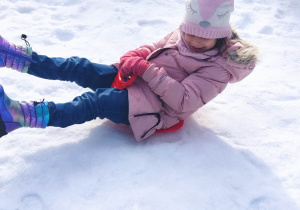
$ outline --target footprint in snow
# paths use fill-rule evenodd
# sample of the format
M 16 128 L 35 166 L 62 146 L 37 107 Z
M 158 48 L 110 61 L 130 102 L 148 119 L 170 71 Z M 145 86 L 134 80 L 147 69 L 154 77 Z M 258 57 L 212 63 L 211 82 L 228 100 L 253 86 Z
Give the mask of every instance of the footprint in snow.
M 280 9 L 279 8 L 276 12 L 275 16 L 274 14 L 275 18 L 279 19 L 283 19 L 286 15 L 286 12 Z
M 60 40 L 60 41 L 64 41 L 64 42 L 72 40 L 75 36 L 76 35 L 72 32 L 68 30 L 58 29 L 54 32 L 56 37 L 56 38 Z
M 21 199 L 21 206 L 20 210 L 44 210 L 45 208 L 45 207 L 44 203 L 42 199 L 38 194 L 34 193 L 30 194 L 28 194 L 24 195 Z
M 273 34 L 273 28 L 270 26 L 264 26 L 259 32 L 260 34 L 271 35 Z
M 22 14 L 28 14 L 32 13 L 35 9 L 34 7 L 20 7 L 16 8 L 17 11 Z
M 249 13 L 244 13 L 241 17 L 240 15 L 240 20 L 236 23 L 239 29 L 243 29 L 248 28 L 246 27 L 254 22 L 254 18 L 253 17 L 254 15 L 252 13 L 248 12 Z
M 265 197 L 259 197 L 254 199 L 253 199 L 250 204 L 250 207 L 246 210 L 267 210 L 268 208 L 267 201 Z
M 140 19 L 142 20 L 138 20 L 137 22 L 139 26 L 151 26 L 161 24 L 165 24 L 166 22 L 160 19 L 154 19 L 150 20 Z

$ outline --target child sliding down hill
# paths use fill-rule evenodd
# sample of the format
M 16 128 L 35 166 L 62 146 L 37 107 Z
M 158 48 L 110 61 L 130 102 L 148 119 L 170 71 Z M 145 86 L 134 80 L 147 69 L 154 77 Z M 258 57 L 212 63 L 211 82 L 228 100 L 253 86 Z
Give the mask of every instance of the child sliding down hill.
M 67 103 L 57 103 L 44 101 L 40 102 L 19 102 L 11 99 L 6 95 L 2 86 L 0 84 L 0 133 L 1 137 L 20 127 L 34 127 L 45 128 L 49 126 L 65 127 L 86 122 L 98 117 L 102 119 L 106 118 L 114 122 L 130 125 L 138 142 L 154 134 L 157 130 L 169 128 L 188 117 L 223 91 L 228 84 L 240 81 L 252 72 L 255 66 L 257 55 L 256 48 L 239 38 L 232 30 L 229 23 L 230 15 L 234 8 L 234 0 L 188 0 L 186 4 L 186 14 L 178 29 L 170 33 L 160 41 L 151 45 L 144 45 L 137 49 L 128 52 L 120 58 L 120 62 L 112 65 L 106 65 L 93 63 L 86 59 L 76 57 L 66 58 L 50 58 L 44 55 L 40 55 L 32 50 L 29 46 L 17 46 L 9 42 L 0 36 L 0 67 L 5 67 L 46 79 L 53 80 L 72 81 L 85 88 L 90 88 L 93 92 L 88 92 Z M 125 89 L 112 88 L 112 84 L 119 72 L 123 80 L 133 75 L 137 76 L 133 83 Z

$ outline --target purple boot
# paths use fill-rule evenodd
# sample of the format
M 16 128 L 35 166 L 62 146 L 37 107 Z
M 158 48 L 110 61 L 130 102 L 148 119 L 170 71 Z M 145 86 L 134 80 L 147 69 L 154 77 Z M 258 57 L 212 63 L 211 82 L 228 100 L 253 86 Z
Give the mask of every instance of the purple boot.
M 31 103 L 24 102 L 20 102 L 12 100 L 6 95 L 1 84 L 0 86 L 0 138 L 10 132 L 21 127 L 28 127 L 45 128 L 49 121 L 49 113 L 48 102 L 29 102 Z
M 14 44 L 10 43 L 6 40 L 0 35 L 0 67 L 4 67 L 11 68 L 20 72 L 22 72 L 26 73 L 31 63 L 31 62 L 35 62 L 32 58 L 32 48 L 29 46 L 17 46 Z M 25 39 L 26 44 L 28 43 Z

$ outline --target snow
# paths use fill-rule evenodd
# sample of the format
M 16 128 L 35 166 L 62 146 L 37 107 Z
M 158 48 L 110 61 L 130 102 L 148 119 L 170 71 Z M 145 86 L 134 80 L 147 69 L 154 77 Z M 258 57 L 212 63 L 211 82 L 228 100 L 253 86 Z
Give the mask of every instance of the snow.
M 223 93 L 188 119 L 182 129 L 172 133 L 158 134 L 141 143 L 136 143 L 130 130 L 125 126 L 116 125 L 106 120 L 97 120 L 66 128 L 20 129 L 2 138 L 0 142 L 0 210 L 79 210 L 83 209 L 96 210 L 120 209 L 125 210 L 162 210 L 171 209 L 178 210 L 219 209 L 242 210 L 293 210 L 300 209 L 300 82 L 300 40 L 300 4 L 299 0 L 236 0 L 232 23 L 238 30 L 241 36 L 259 47 L 261 52 L 260 61 L 252 74 L 240 83 L 230 85 Z M 184 0 L 154 0 L 150 1 L 132 0 L 1 0 L 0 7 L 1 30 L 0 34 L 11 42 L 21 45 L 20 35 L 25 32 L 33 49 L 41 54 L 63 57 L 76 56 L 85 57 L 94 62 L 109 64 L 117 60 L 122 54 L 143 44 L 148 44 L 158 40 L 179 26 L 184 12 Z M 66 102 L 88 90 L 71 83 L 44 80 L 3 68 L 0 75 L 0 81 L 9 97 L 19 100 L 37 100 L 45 98 L 49 101 Z

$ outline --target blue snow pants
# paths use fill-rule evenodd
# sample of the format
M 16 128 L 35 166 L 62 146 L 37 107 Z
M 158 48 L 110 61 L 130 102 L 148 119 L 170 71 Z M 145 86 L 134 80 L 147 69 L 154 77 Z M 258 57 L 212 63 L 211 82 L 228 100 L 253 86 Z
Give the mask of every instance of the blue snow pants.
M 75 124 L 80 124 L 97 118 L 98 117 L 102 119 L 106 118 L 116 123 L 129 124 L 128 117 L 129 108 L 128 101 L 128 93 L 126 89 L 120 90 L 110 87 L 117 73 L 117 68 L 111 65 L 105 65 L 93 63 L 86 59 L 77 57 L 66 58 L 50 58 L 43 55 L 39 55 L 34 51 L 32 57 L 37 63 L 32 63 L 28 71 L 29 74 L 42 78 L 52 80 L 57 80 L 73 82 L 85 88 L 89 88 L 93 91 L 84 93 L 80 96 L 75 97 L 73 101 L 65 103 L 59 103 L 49 102 L 49 106 L 50 118 L 48 126 L 65 127 Z

